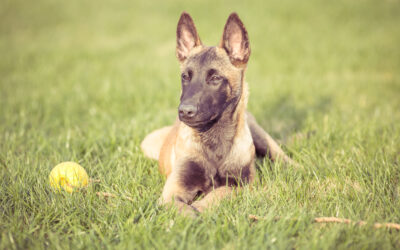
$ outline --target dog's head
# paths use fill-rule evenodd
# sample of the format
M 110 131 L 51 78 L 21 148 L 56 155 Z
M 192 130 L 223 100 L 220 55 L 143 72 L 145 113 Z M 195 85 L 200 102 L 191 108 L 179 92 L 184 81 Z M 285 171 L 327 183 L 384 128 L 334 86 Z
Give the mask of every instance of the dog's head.
M 215 47 L 208 47 L 203 45 L 198 34 L 193 21 L 189 14 L 184 12 L 181 16 L 177 28 L 177 41 L 176 54 L 181 66 L 181 76 L 182 88 L 181 101 L 178 109 L 179 113 L 179 119 L 190 127 L 201 129 L 208 127 L 217 121 L 228 107 L 235 107 L 239 102 L 242 92 L 243 75 L 250 55 L 250 49 L 247 31 L 236 13 L 232 13 L 229 17 L 226 23 L 221 41 L 219 45 Z

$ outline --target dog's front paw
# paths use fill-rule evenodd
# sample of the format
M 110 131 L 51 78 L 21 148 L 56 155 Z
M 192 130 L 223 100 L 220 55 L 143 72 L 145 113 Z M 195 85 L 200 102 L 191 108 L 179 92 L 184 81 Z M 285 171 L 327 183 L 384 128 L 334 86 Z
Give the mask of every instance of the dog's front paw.
M 199 211 L 194 207 L 190 205 L 184 204 L 187 206 L 184 206 L 180 208 L 179 207 L 179 212 L 186 217 L 192 218 L 196 218 L 199 214 Z
M 186 217 L 195 218 L 199 213 L 198 209 L 196 207 L 189 205 L 186 203 L 178 199 L 170 200 L 167 201 L 161 197 L 160 196 L 157 203 L 162 206 L 165 206 L 170 208 L 172 207 L 176 207 L 178 210 L 178 212 Z
M 206 208 L 207 210 L 207 206 L 200 200 L 198 200 L 194 202 L 190 205 L 199 213 L 202 213 Z

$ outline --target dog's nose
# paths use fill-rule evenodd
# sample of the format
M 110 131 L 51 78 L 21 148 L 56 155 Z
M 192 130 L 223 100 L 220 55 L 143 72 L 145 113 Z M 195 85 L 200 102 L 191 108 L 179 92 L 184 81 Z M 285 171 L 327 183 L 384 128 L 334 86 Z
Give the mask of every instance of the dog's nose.
M 178 109 L 179 113 L 179 116 L 182 118 L 189 119 L 187 118 L 192 118 L 196 115 L 197 111 L 197 107 L 193 105 L 183 104 L 181 104 Z

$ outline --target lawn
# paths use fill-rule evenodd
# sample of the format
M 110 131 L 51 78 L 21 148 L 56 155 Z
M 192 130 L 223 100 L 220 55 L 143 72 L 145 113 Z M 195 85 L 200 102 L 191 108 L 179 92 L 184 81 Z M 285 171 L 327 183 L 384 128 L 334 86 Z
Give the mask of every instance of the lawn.
M 92 249 L 103 248 L 136 249 L 146 248 L 155 249 L 335 249 L 339 248 L 368 249 L 400 249 L 400 231 L 373 228 L 373 222 L 400 222 L 400 1 L 341 0 L 337 1 L 199 1 L 103 1 L 1 0 L 0 8 L 0 249 L 48 248 L 53 249 Z M 233 10 L 238 12 L 248 30 L 252 51 L 246 77 L 250 88 L 249 109 L 263 126 L 304 169 L 300 170 L 258 159 L 257 181 L 253 186 L 242 189 L 237 197 L 226 200 L 219 206 L 194 219 L 183 218 L 176 211 L 156 205 L 165 180 L 157 171 L 157 162 L 144 158 L 139 146 L 145 135 L 154 129 L 170 124 L 175 120 L 180 93 L 179 66 L 175 56 L 175 30 L 180 13 L 187 10 L 194 19 L 203 42 L 211 46 L 218 43 L 227 17 Z M 80 192 L 72 194 L 53 192 L 49 185 L 48 176 L 53 167 L 62 161 L 76 161 L 84 167 L 91 178 L 99 180 Z M 313 217 L 332 216 L 367 222 L 366 226 L 313 223 Z M 112 193 L 114 197 L 98 197 L 97 192 Z M 249 219 L 250 214 L 262 218 L 256 222 Z

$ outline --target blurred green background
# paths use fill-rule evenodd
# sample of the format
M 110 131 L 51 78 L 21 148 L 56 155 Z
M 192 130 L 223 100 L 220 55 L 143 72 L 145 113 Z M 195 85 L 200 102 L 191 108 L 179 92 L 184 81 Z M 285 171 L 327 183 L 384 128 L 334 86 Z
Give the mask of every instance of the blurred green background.
M 30 248 L 214 248 L 400 248 L 399 232 L 340 225 L 319 226 L 310 222 L 313 216 L 339 216 L 355 220 L 400 222 L 399 202 L 400 106 L 400 1 L 341 0 L 337 1 L 312 0 L 308 1 L 112 1 L 0 0 L 0 249 Z M 192 15 L 203 43 L 214 46 L 218 43 L 227 17 L 233 11 L 237 11 L 249 33 L 252 51 L 246 77 L 250 87 L 249 109 L 268 132 L 281 142 L 288 153 L 305 167 L 304 171 L 297 171 L 263 160 L 258 161 L 258 178 L 255 191 L 244 189 L 243 194 L 195 220 L 188 220 L 179 216 L 174 211 L 156 206 L 156 201 L 161 192 L 164 180 L 157 172 L 157 163 L 144 158 L 138 146 L 146 134 L 175 120 L 180 93 L 179 68 L 175 55 L 175 31 L 179 16 L 184 9 Z M 49 188 L 47 176 L 54 165 L 67 160 L 79 162 L 93 178 L 102 180 L 97 184 L 92 184 L 87 191 L 73 195 L 55 194 Z M 263 215 L 266 219 L 256 223 L 248 221 L 247 214 Z M 117 195 L 112 199 L 105 199 L 95 195 L 99 190 Z M 284 219 L 275 221 L 276 214 Z

